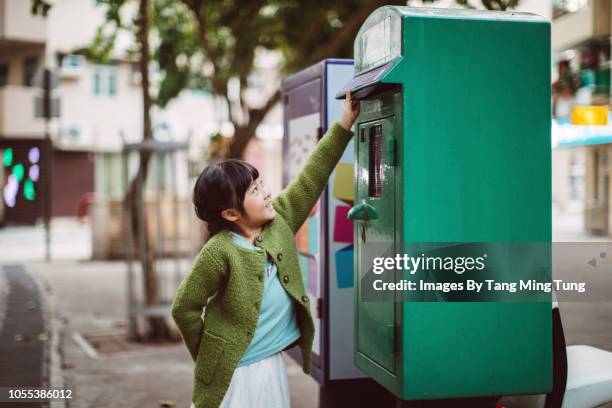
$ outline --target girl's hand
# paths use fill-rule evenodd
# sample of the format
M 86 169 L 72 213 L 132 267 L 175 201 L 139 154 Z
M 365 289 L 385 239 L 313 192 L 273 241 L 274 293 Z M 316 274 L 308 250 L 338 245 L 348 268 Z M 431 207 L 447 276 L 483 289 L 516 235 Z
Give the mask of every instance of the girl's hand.
M 342 106 L 342 114 L 339 123 L 341 126 L 347 130 L 349 130 L 352 126 L 360 112 L 360 102 L 357 100 L 353 100 L 350 91 L 347 91 L 345 99 Z

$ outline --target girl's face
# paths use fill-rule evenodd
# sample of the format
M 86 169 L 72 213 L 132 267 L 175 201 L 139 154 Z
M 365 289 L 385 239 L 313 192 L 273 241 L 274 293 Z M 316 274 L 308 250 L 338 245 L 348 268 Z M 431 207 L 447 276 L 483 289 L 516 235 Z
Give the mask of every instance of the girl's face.
M 271 202 L 271 194 L 269 190 L 265 185 L 261 177 L 252 182 L 246 192 L 243 203 L 244 214 L 240 213 L 237 209 L 227 209 L 222 212 L 222 216 L 228 220 L 235 223 L 240 227 L 258 228 L 274 218 L 276 214 Z
M 245 212 L 245 221 L 254 227 L 258 227 L 273 219 L 276 213 L 272 205 L 271 192 L 265 185 L 262 178 L 260 177 L 251 183 L 245 194 L 243 205 Z

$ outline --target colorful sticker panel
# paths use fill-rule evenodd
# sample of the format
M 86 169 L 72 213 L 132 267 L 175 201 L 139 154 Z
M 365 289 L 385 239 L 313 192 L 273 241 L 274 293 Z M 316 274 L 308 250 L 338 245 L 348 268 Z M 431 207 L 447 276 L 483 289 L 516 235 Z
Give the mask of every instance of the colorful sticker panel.
M 353 276 L 354 272 L 354 248 L 352 244 L 335 253 L 335 261 L 337 285 L 339 289 L 346 288 L 352 288 L 354 284 Z
M 335 214 L 333 230 L 333 241 L 341 243 L 353 243 L 353 221 L 348 218 L 348 213 L 351 207 L 347 206 L 338 205 L 335 209 Z
M 335 171 L 335 176 L 332 194 L 335 198 L 348 204 L 352 204 L 354 200 L 354 165 L 350 163 L 341 162 L 337 164 Z
M 308 287 L 309 293 L 315 298 L 319 298 L 319 279 L 318 266 L 318 262 L 316 257 L 308 257 L 309 265 L 309 269 L 308 284 L 305 283 L 305 287 Z
M 301 273 L 305 288 L 308 288 L 309 282 L 309 261 L 307 256 L 298 253 L 298 257 L 300 268 Z
M 319 251 L 319 230 L 318 225 L 319 221 L 319 217 L 309 217 L 307 221 L 309 225 L 308 228 L 308 253 L 312 255 L 318 255 Z
M 309 251 L 309 222 L 305 222 L 301 227 L 296 234 L 296 244 L 298 251 L 303 254 L 307 254 Z

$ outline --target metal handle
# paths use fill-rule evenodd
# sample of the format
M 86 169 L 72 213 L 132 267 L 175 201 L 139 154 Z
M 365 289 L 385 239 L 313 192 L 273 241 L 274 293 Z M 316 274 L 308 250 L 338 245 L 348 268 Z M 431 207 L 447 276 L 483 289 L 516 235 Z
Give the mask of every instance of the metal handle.
M 367 204 L 364 199 L 363 202 L 354 206 L 349 210 L 348 214 L 348 218 L 352 220 L 361 220 L 365 221 L 378 219 L 378 214 L 373 206 Z

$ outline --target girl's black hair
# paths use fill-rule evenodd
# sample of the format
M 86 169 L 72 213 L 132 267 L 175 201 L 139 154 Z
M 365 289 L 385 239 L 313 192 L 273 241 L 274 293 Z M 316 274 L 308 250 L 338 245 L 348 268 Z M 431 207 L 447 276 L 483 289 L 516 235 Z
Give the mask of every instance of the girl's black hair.
M 234 208 L 244 213 L 243 201 L 247 190 L 251 183 L 259 177 L 258 169 L 245 161 L 234 159 L 228 159 L 208 166 L 202 171 L 195 184 L 193 194 L 193 201 L 197 217 L 206 222 L 211 236 L 223 230 L 232 228 L 232 223 L 221 216 L 222 211 L 229 208 Z

